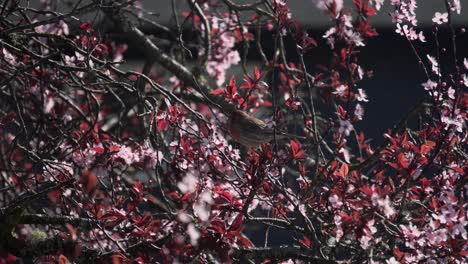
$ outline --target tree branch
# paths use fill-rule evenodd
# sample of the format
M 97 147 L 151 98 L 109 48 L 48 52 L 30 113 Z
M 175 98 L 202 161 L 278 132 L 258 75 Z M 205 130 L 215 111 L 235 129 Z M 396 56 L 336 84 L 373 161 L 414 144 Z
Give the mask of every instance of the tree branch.
M 68 223 L 74 226 L 80 225 L 85 226 L 91 226 L 97 224 L 103 224 L 106 222 L 98 220 L 89 218 L 76 217 L 66 216 L 52 216 L 41 214 L 26 214 L 19 217 L 18 224 L 27 224 L 50 225 L 60 225 Z

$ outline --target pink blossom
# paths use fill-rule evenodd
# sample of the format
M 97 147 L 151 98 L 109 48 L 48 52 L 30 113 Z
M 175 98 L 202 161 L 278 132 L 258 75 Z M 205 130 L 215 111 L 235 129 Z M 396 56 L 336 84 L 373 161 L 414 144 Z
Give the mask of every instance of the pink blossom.
M 177 218 L 180 222 L 185 223 L 190 223 L 192 221 L 192 217 L 190 215 L 183 211 L 179 211 L 177 215 Z
M 385 199 L 381 200 L 379 200 L 379 205 L 381 209 L 387 218 L 388 218 L 396 214 L 395 210 L 392 205 L 389 197 L 387 196 Z
M 338 209 L 342 207 L 343 206 L 343 202 L 341 200 L 338 196 L 339 195 L 334 194 L 332 195 L 328 198 L 328 200 L 333 208 Z
M 396 28 L 395 32 L 403 36 L 405 36 L 408 32 L 408 25 L 405 25 L 401 26 L 401 24 L 397 24 L 397 30 Z
M 424 35 L 423 31 L 420 31 L 418 35 L 418 38 L 420 42 L 426 42 L 426 39 Z
M 116 158 L 123 161 L 126 165 L 132 165 L 133 161 L 134 163 L 138 158 L 130 147 L 126 146 L 121 146 L 119 150 L 114 156 Z
M 237 27 L 237 23 L 228 16 L 221 18 L 214 16 L 210 19 L 212 29 L 218 29 L 216 30 L 212 30 L 212 42 L 210 54 L 206 65 L 206 69 L 209 75 L 215 78 L 217 86 L 221 86 L 225 82 L 226 76 L 226 72 L 231 66 L 240 63 L 240 58 L 239 54 L 234 48 L 236 39 L 232 30 L 229 30 L 230 27 Z M 199 55 L 203 55 L 207 52 L 200 48 Z M 201 32 L 204 34 L 204 31 Z
M 432 67 L 432 72 L 437 74 L 440 75 L 439 69 L 439 65 L 435 57 L 432 56 L 428 54 L 427 53 L 427 57 Z
M 452 230 L 452 237 L 454 237 L 458 235 L 460 235 L 463 239 L 467 240 L 468 239 L 467 230 L 466 228 L 468 224 L 466 221 L 460 221 L 462 222 L 453 225 Z
M 18 64 L 17 60 L 16 60 L 15 56 L 12 55 L 9 51 L 4 48 L 2 48 L 2 52 L 4 56 L 5 61 L 11 65 L 13 66 L 17 66 Z
M 441 119 L 442 122 L 446 124 L 445 130 L 446 129 L 453 125 L 457 131 L 461 133 L 463 132 L 464 120 L 462 117 L 451 118 L 447 116 L 442 116 Z
M 432 214 L 432 217 L 436 220 L 443 224 L 450 224 L 457 221 L 458 215 L 458 214 L 451 205 L 447 208 L 443 208 L 441 214 Z
M 190 241 L 193 246 L 196 246 L 198 243 L 198 241 L 201 236 L 200 232 L 197 229 L 194 224 L 190 223 L 187 227 L 187 234 L 189 235 Z
M 448 230 L 445 228 L 441 228 L 441 229 L 434 231 L 433 232 L 429 231 L 425 233 L 426 235 L 427 241 L 433 245 L 438 246 L 436 245 L 441 245 L 441 243 L 447 241 L 448 237 Z
M 455 11 L 458 15 L 461 13 L 461 5 L 460 0 L 453 0 L 453 2 L 451 4 L 451 11 Z
M 386 263 L 389 264 L 399 264 L 401 263 L 394 258 L 396 257 L 391 257 L 390 259 L 386 260 Z
M 352 45 L 361 46 L 365 46 L 363 39 L 360 33 L 355 31 L 351 29 L 345 29 L 343 32 L 343 37 L 346 41 L 348 44 Z
M 433 80 L 428 79 L 427 82 L 423 83 L 422 82 L 422 86 L 423 86 L 425 90 L 430 91 L 436 88 L 438 84 L 437 83 L 432 81 Z
M 35 27 L 35 31 L 38 33 L 45 33 L 59 35 L 68 35 L 69 33 L 69 28 L 67 24 L 62 20 L 55 24 L 48 24 L 42 25 Z
M 48 90 L 46 90 L 46 91 L 46 95 L 44 101 L 44 105 L 43 110 L 45 114 L 51 114 L 54 107 L 56 103 L 55 102 L 55 98 L 52 96 L 47 94 L 49 94 Z
M 375 220 L 371 219 L 373 220 L 368 221 L 366 224 L 366 229 L 365 227 L 364 232 L 369 234 L 370 235 L 375 234 L 377 231 L 377 229 L 374 224 L 375 224 Z
M 138 155 L 140 155 L 141 159 L 144 163 L 145 168 L 150 169 L 154 169 L 158 163 L 160 163 L 163 157 L 163 153 L 160 151 L 156 151 L 152 149 L 149 147 L 144 147 L 146 148 L 142 148 L 139 152 Z
M 113 57 L 112 61 L 115 63 L 120 62 L 123 60 L 123 54 L 124 54 L 128 47 L 126 44 L 120 44 L 116 45 L 115 43 L 111 43 L 111 45 L 113 52 Z
M 426 40 L 424 35 L 422 31 L 421 30 L 418 34 L 416 31 L 413 27 L 410 27 L 407 25 L 406 24 L 402 26 L 400 25 L 402 24 L 398 23 L 395 32 L 401 35 L 402 36 L 406 37 L 410 40 L 418 40 L 422 42 L 425 42 Z
M 339 123 L 340 123 L 339 132 L 345 135 L 345 136 L 349 136 L 351 132 L 354 128 L 352 124 L 349 120 L 340 120 Z
M 344 232 L 342 226 L 342 218 L 337 214 L 335 214 L 334 218 L 334 222 L 336 226 L 335 233 L 336 237 L 336 241 L 340 241 L 344 234 Z
M 371 0 L 371 2 L 375 2 L 374 3 L 376 10 L 380 10 L 383 4 L 384 4 L 384 0 Z
M 198 180 L 194 175 L 193 173 L 187 173 L 185 177 L 183 178 L 181 182 L 177 183 L 178 188 L 179 188 L 182 193 L 192 193 L 196 191 L 198 184 Z
M 358 66 L 358 70 L 357 71 L 359 79 L 362 80 L 364 76 L 364 71 L 362 67 L 360 66 Z
M 350 152 L 347 148 L 343 147 L 337 152 L 339 152 L 347 163 L 349 163 L 351 158 L 351 156 Z
M 432 19 L 433 22 L 440 25 L 448 22 L 448 13 L 446 12 L 444 13 L 436 12 L 433 18 Z
M 371 244 L 370 242 L 372 241 L 372 237 L 370 236 L 364 235 L 359 238 L 359 240 L 360 244 L 363 249 L 368 249 Z
M 335 6 L 335 9 L 337 13 L 341 11 L 343 7 L 343 0 L 314 0 L 314 2 L 317 8 L 323 11 L 327 11 L 327 10 L 331 9 L 332 6 Z
M 388 218 L 396 214 L 395 210 L 392 205 L 391 202 L 390 198 L 387 196 L 386 195 L 385 199 L 381 198 L 378 193 L 373 193 L 371 197 L 372 204 L 377 207 L 378 207 L 380 211 L 384 213 L 387 218 L 388 216 Z
M 372 235 L 377 232 L 377 228 L 374 225 L 375 221 L 373 220 L 371 220 L 367 222 L 366 225 L 363 230 L 363 235 L 359 238 L 360 246 L 364 249 L 368 249 L 372 244 L 379 243 L 381 240 L 381 238 L 377 238 L 377 239 Z
M 347 86 L 343 85 L 339 85 L 335 90 L 333 93 L 334 94 L 336 94 L 340 96 L 345 96 L 347 90 Z
M 396 7 L 395 11 L 390 14 L 392 18 L 392 23 L 397 23 L 398 28 L 400 23 L 401 24 L 406 22 L 412 25 L 412 26 L 416 26 L 417 25 L 417 21 L 416 17 L 415 12 L 417 6 L 415 0 L 390 0 L 390 4 L 395 6 Z M 409 32 L 405 32 L 407 33 L 401 35 L 408 35 Z
M 363 89 L 359 88 L 357 91 L 357 93 L 355 95 L 356 100 L 358 101 L 365 102 L 369 102 L 368 98 L 367 100 L 367 95 Z
M 334 48 L 335 41 L 335 37 L 334 36 L 336 32 L 336 28 L 335 27 L 331 27 L 331 28 L 327 30 L 323 36 L 323 38 L 327 39 L 327 43 L 333 48 Z
M 455 100 L 455 89 L 454 89 L 451 87 L 450 86 L 447 92 L 448 97 L 453 100 Z M 468 86 L 468 84 L 466 81 L 465 84 L 466 85 Z
M 297 260 L 287 259 L 289 260 L 280 262 L 280 264 L 300 264 L 303 262 L 298 262 Z
M 214 204 L 214 201 L 210 192 L 209 191 L 205 191 L 200 194 L 199 198 L 195 204 L 193 205 L 193 209 L 195 213 L 201 221 L 205 221 L 204 222 L 209 220 L 210 212 L 210 205 Z
M 358 120 L 362 120 L 363 118 L 364 113 L 364 109 L 360 104 L 356 104 L 356 105 L 355 109 L 354 114 Z
M 83 150 L 79 150 L 72 153 L 72 161 L 78 166 L 84 168 L 91 167 L 93 163 L 94 164 L 96 157 L 97 153 L 91 148 L 87 148 Z
M 408 224 L 410 225 L 400 225 L 401 230 L 403 234 L 408 241 L 412 241 L 420 237 L 421 235 L 421 233 L 416 226 L 415 226 L 411 223 Z

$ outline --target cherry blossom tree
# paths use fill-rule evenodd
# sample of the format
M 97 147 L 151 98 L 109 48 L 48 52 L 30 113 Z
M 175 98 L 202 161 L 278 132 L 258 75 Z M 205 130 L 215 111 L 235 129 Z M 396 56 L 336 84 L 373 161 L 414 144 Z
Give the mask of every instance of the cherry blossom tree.
M 459 54 L 465 47 L 457 46 L 457 39 L 465 30 L 452 24 L 452 17 L 462 15 L 461 0 L 440 0 L 447 7 L 434 13 L 432 31 L 417 26 L 417 4 L 424 5 L 424 0 L 387 0 L 394 8 L 389 18 L 394 24 L 395 33 L 405 39 L 425 77 L 418 88 L 427 94 L 393 126 L 387 128 L 381 144 L 374 144 L 356 126 L 365 116 L 366 103 L 373 99 L 367 96 L 364 80 L 372 78 L 372 70 L 362 63 L 360 51 L 369 46 L 368 40 L 380 36 L 371 23 L 385 0 L 313 0 L 305 8 L 318 8 L 331 23 L 321 35 L 311 35 L 296 21 L 285 0 L 265 0 L 237 2 L 233 0 L 171 0 L 173 29 L 155 22 L 153 12 L 148 10 L 137 0 L 41 0 L 39 4 L 24 0 L 2 0 L 0 6 L 0 263 L 428 263 L 464 263 L 468 262 L 467 143 L 466 123 L 468 103 L 468 60 Z M 326 64 L 312 65 L 303 58 L 319 46 L 331 53 Z M 135 69 L 125 60 L 128 46 L 145 59 Z M 238 138 L 258 131 L 258 146 L 247 146 Z M 282 246 L 271 246 L 270 236 L 287 233 Z M 450 41 L 439 42 L 438 29 L 449 31 Z M 248 53 L 256 53 L 261 60 L 247 64 Z M 230 118 L 239 111 L 253 122 Z M 243 78 L 228 71 L 234 67 L 242 68 Z M 251 241 L 256 237 L 264 238 L 262 245 Z M 424 45 L 435 47 L 428 53 Z

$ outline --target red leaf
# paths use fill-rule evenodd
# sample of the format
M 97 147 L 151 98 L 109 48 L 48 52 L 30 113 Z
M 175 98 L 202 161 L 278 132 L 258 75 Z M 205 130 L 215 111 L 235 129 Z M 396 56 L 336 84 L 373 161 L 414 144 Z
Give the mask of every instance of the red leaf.
M 59 257 L 58 262 L 60 264 L 66 264 L 70 263 L 68 259 L 68 258 L 61 254 Z
M 103 147 L 95 147 L 91 149 L 96 152 L 96 153 L 100 155 L 104 154 L 105 151 Z
M 109 151 L 112 152 L 118 152 L 120 150 L 120 146 L 116 145 L 112 145 L 109 147 Z
M 211 228 L 212 228 L 220 234 L 224 234 L 225 230 L 224 222 L 220 222 L 218 219 L 218 221 L 212 222 Z
M 221 88 L 217 88 L 219 89 L 216 89 L 212 91 L 211 90 L 211 94 L 218 95 L 224 94 L 225 93 L 225 89 Z
M 300 175 L 305 176 L 306 176 L 309 171 L 308 171 L 303 163 L 299 163 L 298 166 L 298 170 L 300 174 Z
M 4 258 L 2 259 L 6 261 L 6 263 L 17 263 L 16 260 L 17 262 L 17 257 L 9 253 L 8 254 L 6 258 Z
M 305 153 L 304 151 L 300 149 L 300 143 L 294 140 L 292 140 L 290 141 L 291 149 L 292 159 L 295 160 L 297 160 L 305 158 Z
M 241 246 L 249 248 L 254 246 L 254 245 L 245 235 L 241 234 L 237 236 L 237 243 Z
M 227 96 L 229 96 L 233 98 L 237 93 L 237 90 L 235 77 L 234 74 L 231 78 L 229 83 L 226 88 L 227 94 Z
M 128 258 L 124 255 L 121 253 L 117 253 L 113 255 L 112 256 L 112 264 L 115 264 L 126 263 L 130 262 Z
M 358 9 L 361 9 L 361 1 L 359 0 L 353 0 L 354 3 Z
M 464 170 L 458 167 L 452 167 L 452 169 L 461 174 L 464 174 L 466 172 L 462 171 Z
M 68 237 L 72 240 L 76 240 L 78 236 L 77 235 L 77 231 L 71 224 L 67 223 L 65 225 L 67 229 L 70 236 Z
M 396 247 L 393 250 L 393 252 L 397 260 L 402 260 L 404 258 L 405 254 L 405 253 L 401 251 Z
M 91 25 L 91 21 L 88 20 L 87 22 L 81 24 L 80 27 L 83 31 L 84 30 L 88 31 L 90 29 Z
M 133 74 L 131 75 L 130 76 L 129 74 L 128 79 L 132 81 L 136 81 L 138 78 L 138 76 Z
M 242 214 L 239 213 L 233 222 L 230 227 L 230 231 L 239 231 L 239 230 L 241 226 L 243 221 L 243 217 Z
M 421 154 L 425 154 L 431 151 L 432 148 L 436 146 L 436 143 L 432 141 L 427 140 L 425 143 L 425 144 L 422 145 L 420 149 Z
M 108 212 L 101 217 L 101 220 L 120 220 L 124 218 L 125 218 L 126 214 L 125 211 L 121 210 L 120 210 L 115 209 L 109 212 Z
M 254 76 L 255 80 L 258 80 L 262 78 L 261 74 L 257 66 L 255 66 L 254 69 Z
M 59 190 L 56 190 L 49 192 L 47 195 L 49 199 L 52 203 L 56 203 L 60 200 L 61 196 L 61 192 Z
M 168 127 L 169 123 L 166 119 L 160 119 L 156 121 L 157 127 L 158 132 L 162 132 L 163 131 Z
M 311 242 L 309 238 L 305 236 L 304 236 L 302 240 L 299 240 L 299 241 L 304 247 L 309 248 L 311 247 Z
M 144 259 L 142 257 L 138 257 L 133 260 L 134 263 L 143 264 L 145 263 Z
M 341 105 L 338 105 L 338 112 L 339 114 L 342 119 L 346 119 L 347 112 L 346 112 Z
M 344 177 L 346 177 L 347 176 L 349 172 L 349 168 L 347 164 L 346 163 L 342 163 L 339 174 L 339 176 Z
M 84 171 L 81 177 L 80 181 L 83 185 L 84 188 L 87 193 L 91 193 L 92 192 L 96 189 L 97 183 L 97 177 L 95 174 L 88 171 Z

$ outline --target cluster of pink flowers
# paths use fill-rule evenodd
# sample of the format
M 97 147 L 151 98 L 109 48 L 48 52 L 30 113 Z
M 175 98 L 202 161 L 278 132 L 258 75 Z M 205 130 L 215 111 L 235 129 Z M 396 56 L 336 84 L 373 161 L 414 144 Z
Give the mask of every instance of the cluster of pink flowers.
M 218 86 L 221 86 L 226 81 L 226 72 L 231 66 L 239 63 L 240 59 L 239 52 L 233 48 L 240 39 L 235 36 L 235 30 L 239 30 L 242 32 L 246 29 L 239 29 L 238 26 L 235 15 L 228 13 L 224 13 L 219 17 L 213 14 L 208 18 L 211 29 L 211 49 L 209 52 L 208 60 L 206 65 L 206 69 L 209 75 L 215 79 Z M 207 51 L 203 49 L 199 49 L 199 55 L 201 56 L 205 55 Z M 200 24 L 202 35 L 206 34 L 204 30 L 204 23 Z M 205 6 L 205 10 L 208 11 L 208 6 Z
M 390 13 L 392 20 L 397 26 L 396 33 L 406 37 L 410 40 L 418 40 L 422 42 L 427 42 L 423 32 L 421 31 L 418 33 L 414 27 L 416 27 L 418 21 L 416 16 L 417 0 L 390 0 L 391 5 L 395 6 L 395 11 Z
M 438 193 L 432 199 L 427 209 L 431 212 L 431 216 L 426 218 L 408 211 L 406 216 L 409 223 L 400 225 L 401 232 L 403 236 L 401 239 L 408 250 L 398 252 L 399 261 L 409 263 L 424 262 L 431 261 L 435 263 L 448 261 L 448 256 L 461 254 L 463 256 L 464 252 L 457 252 L 464 247 L 456 241 L 467 240 L 468 238 L 466 227 L 468 224 L 468 214 L 463 204 L 462 198 L 455 193 L 459 189 L 453 183 L 459 180 L 463 175 L 451 168 L 442 171 L 433 181 L 437 185 L 418 190 L 414 194 L 419 193 L 424 194 L 430 197 L 431 194 Z

